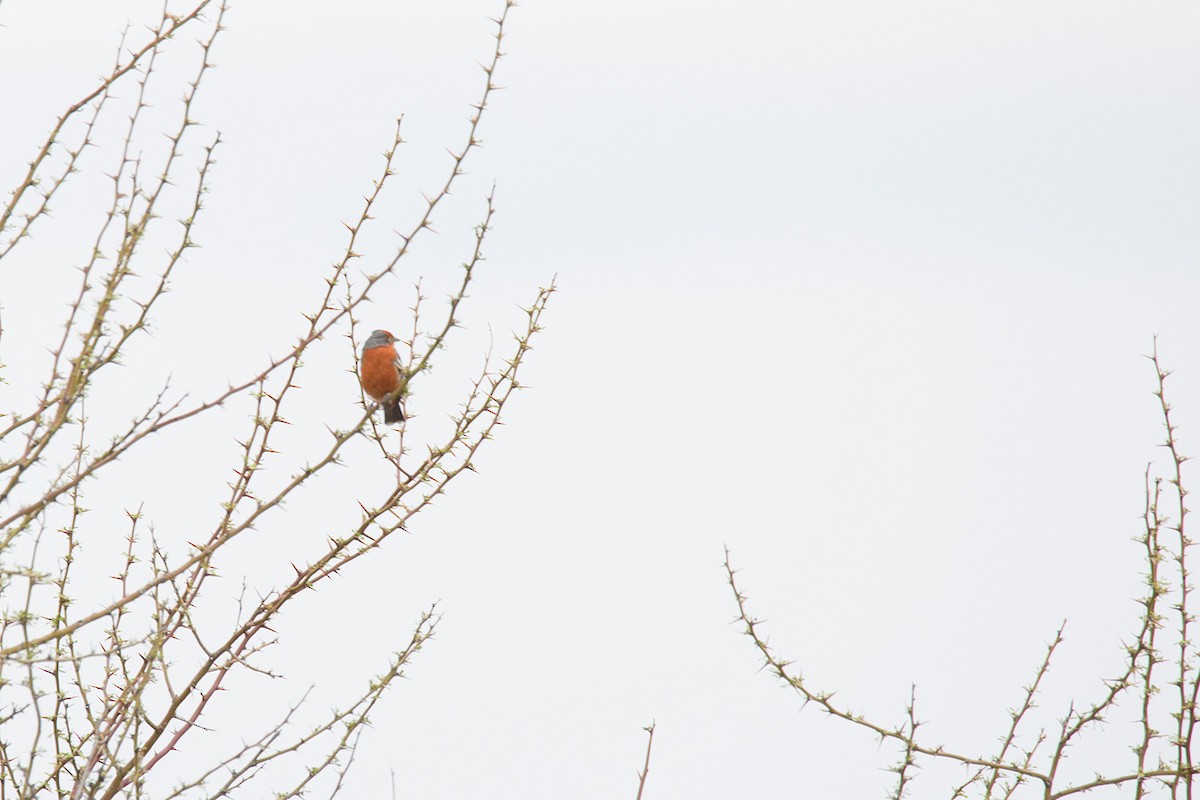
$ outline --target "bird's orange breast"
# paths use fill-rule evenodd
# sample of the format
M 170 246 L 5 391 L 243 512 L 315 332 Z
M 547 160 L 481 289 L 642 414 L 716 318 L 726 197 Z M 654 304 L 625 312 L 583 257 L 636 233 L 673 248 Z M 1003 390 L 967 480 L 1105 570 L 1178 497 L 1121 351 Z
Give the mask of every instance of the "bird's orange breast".
M 377 401 L 381 401 L 400 387 L 400 374 L 396 364 L 397 354 L 392 345 L 373 348 L 364 352 L 360 366 L 362 386 L 367 395 Z

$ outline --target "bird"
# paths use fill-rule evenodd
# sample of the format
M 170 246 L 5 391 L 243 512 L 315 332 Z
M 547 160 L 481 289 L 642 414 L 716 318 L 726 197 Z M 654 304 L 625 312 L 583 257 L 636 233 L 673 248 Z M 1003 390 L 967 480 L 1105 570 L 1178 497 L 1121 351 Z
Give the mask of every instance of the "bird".
M 398 340 L 387 330 L 374 330 L 364 344 L 360 366 L 361 384 L 364 391 L 370 398 L 383 405 L 385 424 L 404 422 L 405 418 L 400 406 L 400 392 L 403 382 L 403 378 L 394 344 Z

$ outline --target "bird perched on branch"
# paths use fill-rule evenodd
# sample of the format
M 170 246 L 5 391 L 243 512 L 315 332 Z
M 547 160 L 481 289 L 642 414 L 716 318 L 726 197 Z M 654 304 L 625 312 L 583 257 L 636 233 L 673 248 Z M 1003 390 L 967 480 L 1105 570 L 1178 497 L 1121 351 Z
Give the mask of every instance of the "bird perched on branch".
M 386 424 L 403 422 L 405 418 L 400 406 L 400 397 L 403 379 L 398 356 L 393 344 L 398 340 L 389 332 L 382 330 L 374 330 L 364 344 L 360 366 L 361 382 L 364 392 L 375 401 L 383 405 Z

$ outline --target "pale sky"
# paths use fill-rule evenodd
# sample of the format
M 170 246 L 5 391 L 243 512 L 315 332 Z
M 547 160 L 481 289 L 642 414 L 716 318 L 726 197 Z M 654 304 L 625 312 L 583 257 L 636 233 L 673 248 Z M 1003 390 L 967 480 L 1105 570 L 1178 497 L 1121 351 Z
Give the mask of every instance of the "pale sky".
M 739 627 L 721 565 L 726 544 L 777 651 L 859 713 L 898 725 L 913 682 L 931 741 L 988 755 L 1060 622 L 1068 629 L 1041 703 L 1045 725 L 1098 696 L 1136 629 L 1144 469 L 1167 469 L 1149 354 L 1157 334 L 1186 453 L 1200 454 L 1200 225 L 1200 10 L 1188 3 L 825 3 L 526 0 L 510 16 L 499 84 L 455 204 L 363 318 L 368 330 L 402 321 L 418 274 L 440 303 L 494 180 L 498 213 L 463 331 L 429 387 L 413 386 L 412 408 L 432 421 L 449 412 L 492 337 L 503 343 L 537 288 L 557 274 L 559 289 L 506 425 L 467 478 L 378 554 L 294 609 L 269 660 L 287 680 L 245 679 L 211 715 L 206 743 L 248 737 L 313 685 L 313 718 L 383 668 L 423 608 L 440 599 L 440 631 L 375 710 L 345 795 L 400 798 L 633 798 L 650 721 L 658 723 L 646 797 L 885 797 L 897 751 L 802 704 L 765 672 Z M 223 385 L 295 343 L 303 309 L 333 259 L 401 114 L 406 138 L 383 230 L 363 250 L 380 259 L 446 168 L 478 90 L 499 0 L 424 0 L 420 2 L 234 3 L 194 116 L 224 140 L 194 250 L 142 351 L 154 368 L 130 367 L 125 380 L 148 387 L 171 371 L 181 392 Z M 8 193 L 54 119 L 108 68 L 121 28 L 154 22 L 159 4 L 7 1 L 0 5 L 0 183 Z M 144 503 L 161 537 L 184 548 L 190 525 L 213 520 L 244 418 L 231 412 L 221 427 L 164 437 L 97 506 L 121 547 L 121 509 Z M 68 275 L 81 244 L 49 230 L 0 273 L 8 404 L 33 391 L 59 305 L 38 305 L 47 274 Z M 319 492 L 266 525 L 244 551 L 249 585 L 264 590 L 329 529 L 339 510 Z M 291 434 L 298 449 L 352 417 L 358 397 L 340 339 L 309 363 Z M 341 499 L 394 479 L 376 451 L 360 447 L 329 491 Z M 1081 775 L 1128 761 L 1118 720 L 1071 753 Z M 191 76 L 192 44 L 164 63 L 163 110 L 182 92 L 166 76 Z M 947 797 L 966 772 L 927 770 L 914 796 Z M 229 574 L 229 597 L 213 594 L 213 613 L 231 612 L 241 576 Z

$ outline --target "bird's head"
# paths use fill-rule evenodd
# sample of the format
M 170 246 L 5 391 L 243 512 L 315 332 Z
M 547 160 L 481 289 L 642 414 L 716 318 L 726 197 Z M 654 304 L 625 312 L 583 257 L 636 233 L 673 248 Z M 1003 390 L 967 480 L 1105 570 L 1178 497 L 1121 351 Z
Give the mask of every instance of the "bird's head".
M 363 346 L 364 351 L 377 347 L 388 346 L 398 341 L 389 331 L 383 330 L 374 330 L 366 341 Z

